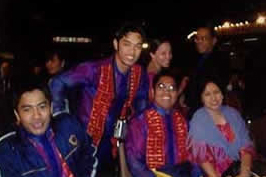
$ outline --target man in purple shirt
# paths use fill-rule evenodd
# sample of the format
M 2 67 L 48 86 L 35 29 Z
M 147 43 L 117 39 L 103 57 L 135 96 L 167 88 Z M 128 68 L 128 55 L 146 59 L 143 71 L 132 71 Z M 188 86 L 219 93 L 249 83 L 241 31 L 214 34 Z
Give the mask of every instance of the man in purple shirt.
M 113 55 L 105 59 L 95 62 L 85 62 L 70 70 L 60 75 L 55 77 L 49 85 L 51 89 L 53 97 L 53 113 L 55 116 L 68 111 L 67 106 L 64 101 L 67 97 L 67 93 L 71 92 L 71 90 L 77 87 L 82 88 L 77 112 L 80 119 L 88 133 L 92 138 L 97 151 L 96 155 L 99 161 L 98 166 L 99 176 L 104 176 L 104 172 L 111 176 L 114 169 L 114 159 L 112 155 L 113 142 L 114 128 L 116 122 L 119 117 L 125 118 L 127 112 L 130 108 L 131 113 L 138 112 L 146 107 L 148 99 L 148 79 L 146 74 L 142 68 L 139 65 L 135 64 L 139 58 L 142 50 L 142 44 L 144 41 L 145 35 L 142 28 L 132 23 L 126 23 L 116 32 L 113 44 L 115 51 Z
M 197 173 L 188 161 L 188 153 L 186 149 L 186 141 L 188 132 L 186 120 L 184 118 L 174 107 L 178 94 L 178 88 L 174 76 L 168 71 L 163 71 L 156 75 L 153 80 L 153 87 L 152 92 L 154 99 L 153 103 L 139 115 L 130 121 L 128 131 L 125 143 L 126 147 L 126 156 L 129 169 L 133 177 L 152 177 L 161 176 L 157 174 L 162 172 L 173 177 L 177 177 L 193 176 Z

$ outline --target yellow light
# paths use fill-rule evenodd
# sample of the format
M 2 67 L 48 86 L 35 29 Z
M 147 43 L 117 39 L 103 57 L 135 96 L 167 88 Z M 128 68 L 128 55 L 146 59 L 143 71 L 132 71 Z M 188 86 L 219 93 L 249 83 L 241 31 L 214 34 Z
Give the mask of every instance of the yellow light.
M 224 21 L 223 27 L 228 28 L 230 27 L 230 22 L 226 21 L 225 23 Z
M 261 15 L 260 14 L 256 20 L 256 23 L 259 24 L 266 24 L 266 17 Z
M 245 24 L 248 25 L 250 23 L 247 21 L 245 21 Z
M 61 36 L 63 37 L 59 36 L 55 36 L 57 37 L 53 37 L 53 41 L 59 43 L 91 43 L 92 41 L 92 39 L 91 38 L 81 37 L 73 37 Z
M 218 27 L 213 28 L 217 31 L 218 29 Z
M 59 42 L 60 41 L 60 37 L 58 36 L 56 37 L 55 38 L 55 42 Z
M 147 43 L 143 43 L 142 46 L 143 49 L 147 49 L 149 46 L 149 44 Z

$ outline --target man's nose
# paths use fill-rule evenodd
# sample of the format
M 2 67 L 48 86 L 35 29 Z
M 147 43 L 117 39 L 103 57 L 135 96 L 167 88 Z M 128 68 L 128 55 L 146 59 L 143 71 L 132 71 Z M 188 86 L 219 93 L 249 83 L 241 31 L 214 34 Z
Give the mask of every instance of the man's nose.
M 33 116 L 36 120 L 37 119 L 40 117 L 40 110 L 38 108 L 34 108 L 33 111 Z

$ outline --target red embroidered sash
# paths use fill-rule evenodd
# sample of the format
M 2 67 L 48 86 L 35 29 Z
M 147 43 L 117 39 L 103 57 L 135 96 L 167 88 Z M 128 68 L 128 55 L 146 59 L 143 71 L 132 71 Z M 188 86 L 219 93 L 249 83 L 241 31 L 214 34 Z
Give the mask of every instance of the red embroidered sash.
M 61 160 L 62 168 L 62 176 L 67 177 L 74 177 L 74 176 L 65 160 L 63 158 L 61 154 L 58 149 L 56 149 L 59 156 L 60 162 Z
M 87 128 L 87 133 L 92 137 L 94 145 L 98 146 L 102 137 L 104 131 L 104 127 L 111 103 L 114 98 L 114 87 L 113 72 L 113 68 L 111 64 L 107 65 L 101 66 L 101 71 L 100 78 L 97 91 L 94 99 L 93 100 L 93 104 L 89 122 Z M 141 74 L 141 67 L 137 65 L 134 65 L 131 69 L 130 77 L 129 96 L 128 100 L 124 103 L 123 108 L 121 114 L 122 117 L 125 117 L 127 108 L 131 107 L 132 102 L 136 94 L 140 80 Z
M 150 169 L 155 168 L 159 168 L 164 165 L 165 165 L 166 161 L 166 157 L 165 155 L 166 151 L 165 146 L 165 137 L 166 139 L 165 130 L 165 125 L 161 116 L 156 110 L 152 109 L 151 109 L 147 111 L 146 112 L 146 117 L 148 125 L 148 132 L 146 150 L 146 160 L 147 164 Z M 177 156 L 178 162 L 179 163 L 180 163 L 186 160 L 187 158 L 188 153 L 186 149 L 186 143 L 187 135 L 188 131 L 185 119 L 184 118 L 179 112 L 175 111 L 172 117 L 173 117 L 173 121 L 174 127 L 173 127 L 176 140 L 176 145 L 178 152 Z

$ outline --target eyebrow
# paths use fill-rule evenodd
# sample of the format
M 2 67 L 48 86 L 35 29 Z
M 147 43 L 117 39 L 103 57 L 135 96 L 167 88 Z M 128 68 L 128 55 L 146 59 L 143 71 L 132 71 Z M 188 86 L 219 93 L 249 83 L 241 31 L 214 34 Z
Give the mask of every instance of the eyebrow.
M 35 105 L 25 104 L 26 105 L 22 105 L 19 107 L 24 108 L 31 107 L 35 107 Z M 47 104 L 47 100 L 43 101 L 37 104 L 36 106 L 39 106 L 43 104 Z
M 134 45 L 140 45 L 144 42 L 140 42 L 135 44 L 133 43 L 125 37 L 122 39 L 124 42 L 127 42 Z
M 158 84 L 171 85 L 177 85 L 175 83 L 171 83 L 159 82 Z

